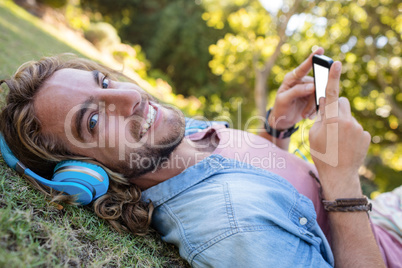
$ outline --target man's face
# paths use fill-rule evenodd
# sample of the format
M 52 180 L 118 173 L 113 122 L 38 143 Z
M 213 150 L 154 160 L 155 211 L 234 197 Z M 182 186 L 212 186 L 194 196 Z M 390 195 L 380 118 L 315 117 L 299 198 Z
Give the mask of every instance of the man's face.
M 121 173 L 129 178 L 136 178 L 157 168 L 157 164 L 161 164 L 180 143 L 184 135 L 184 118 L 182 113 L 176 109 L 157 103 L 154 98 L 143 90 L 137 85 L 131 83 L 112 81 L 96 70 L 92 72 L 74 69 L 63 69 L 54 73 L 44 84 L 35 98 L 34 105 L 37 116 L 42 124 L 42 131 L 46 134 L 52 133 L 62 140 L 72 153 L 93 158 L 113 170 Z M 138 161 L 149 158 L 149 161 Z

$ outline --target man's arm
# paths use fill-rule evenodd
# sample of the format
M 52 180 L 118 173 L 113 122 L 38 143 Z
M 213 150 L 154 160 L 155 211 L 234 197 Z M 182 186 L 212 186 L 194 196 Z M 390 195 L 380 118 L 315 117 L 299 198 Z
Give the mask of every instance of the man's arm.
M 350 105 L 346 98 L 339 98 L 339 82 L 341 71 L 341 62 L 336 62 L 331 66 L 326 94 L 326 98 L 320 100 L 320 109 L 318 118 L 310 131 L 311 154 L 320 176 L 324 199 L 330 201 L 341 198 L 361 198 L 362 194 L 358 171 L 366 155 L 371 138 L 369 133 L 365 131 L 351 114 Z M 336 267 L 385 267 L 380 252 L 371 229 L 367 212 L 328 212 L 331 228 L 334 254 Z
M 282 149 L 286 151 L 288 150 L 290 141 L 290 136 L 289 138 L 281 139 L 280 139 L 270 136 L 264 129 L 258 134 L 262 137 L 270 141 L 277 146 Z
M 331 232 L 333 239 L 333 245 L 332 245 L 335 262 L 336 267 L 385 267 L 377 245 L 370 226 L 368 217 L 366 212 L 350 212 L 346 213 L 342 212 L 330 212 L 329 219 L 331 223 Z

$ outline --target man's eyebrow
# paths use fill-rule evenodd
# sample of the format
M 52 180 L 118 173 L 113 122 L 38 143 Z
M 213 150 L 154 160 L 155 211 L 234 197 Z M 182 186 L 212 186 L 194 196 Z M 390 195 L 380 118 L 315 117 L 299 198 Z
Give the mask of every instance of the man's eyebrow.
M 83 123 L 84 122 L 82 122 L 85 115 L 88 111 L 89 110 L 89 106 L 94 103 L 94 97 L 92 96 L 90 96 L 81 106 L 75 118 L 75 128 L 77 132 L 79 138 L 83 141 L 84 139 L 82 135 L 83 131 L 82 127 Z
M 96 84 L 99 85 L 99 73 L 101 73 L 97 70 L 93 70 L 92 72 L 93 76 L 94 79 Z

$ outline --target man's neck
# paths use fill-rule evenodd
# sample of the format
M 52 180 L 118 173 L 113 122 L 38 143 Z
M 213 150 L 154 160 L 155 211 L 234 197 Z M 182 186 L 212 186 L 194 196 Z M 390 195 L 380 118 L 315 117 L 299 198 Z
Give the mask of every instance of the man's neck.
M 197 141 L 192 141 L 185 137 L 181 143 L 172 153 L 168 160 L 161 165 L 157 170 L 143 175 L 142 176 L 131 181 L 142 189 L 147 189 L 164 181 L 178 175 L 188 168 L 194 165 L 212 154 L 216 147 L 217 142 L 212 142 L 210 137 Z

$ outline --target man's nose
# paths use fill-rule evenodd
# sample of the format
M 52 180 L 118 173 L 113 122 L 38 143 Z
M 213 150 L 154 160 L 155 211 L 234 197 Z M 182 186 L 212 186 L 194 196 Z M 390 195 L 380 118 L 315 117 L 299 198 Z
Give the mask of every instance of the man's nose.
M 142 99 L 141 95 L 138 91 L 134 90 L 103 90 L 102 92 L 101 101 L 105 102 L 105 106 L 107 113 L 113 114 L 126 117 L 130 116 L 139 109 Z

